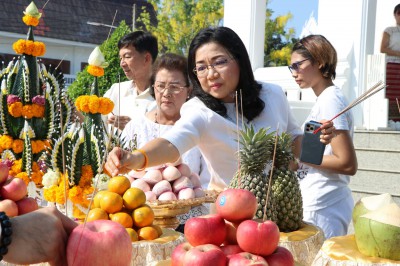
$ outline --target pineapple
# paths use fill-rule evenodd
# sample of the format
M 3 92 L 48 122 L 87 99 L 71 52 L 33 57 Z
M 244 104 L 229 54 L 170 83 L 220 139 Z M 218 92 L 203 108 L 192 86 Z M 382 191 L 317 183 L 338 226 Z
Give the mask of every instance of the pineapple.
M 293 231 L 299 229 L 303 218 L 302 211 L 302 201 L 300 189 L 296 174 L 295 172 L 289 170 L 289 164 L 294 158 L 291 148 L 292 142 L 291 137 L 288 133 L 283 133 L 278 137 L 277 141 L 271 186 L 267 200 L 268 187 L 270 183 L 270 171 L 266 172 L 266 169 L 271 169 L 275 145 L 275 132 L 267 133 L 268 129 L 260 129 L 257 133 L 252 126 L 243 129 L 240 133 L 240 140 L 241 148 L 239 152 L 240 168 L 230 183 L 230 187 L 237 188 L 246 189 L 250 191 L 257 197 L 258 203 L 258 207 L 255 218 L 263 219 L 265 206 L 267 202 L 266 214 L 266 218 L 277 223 L 281 231 Z
M 244 189 L 251 191 L 256 197 L 258 202 L 258 206 L 256 214 L 256 218 L 263 219 L 264 210 L 267 202 L 267 195 L 269 178 L 265 170 L 271 159 L 271 148 L 273 145 L 274 132 L 267 134 L 268 129 L 261 129 L 256 133 L 252 125 L 249 127 L 245 127 L 240 133 L 240 140 L 241 148 L 239 151 L 239 155 L 240 167 L 230 184 L 230 187 Z M 270 191 L 266 212 L 267 219 L 277 222 L 277 214 L 272 194 Z
M 277 204 L 278 214 L 278 226 L 282 232 L 293 231 L 299 229 L 303 218 L 302 199 L 300 188 L 296 173 L 289 169 L 289 164 L 294 158 L 292 151 L 292 140 L 291 135 L 284 132 L 279 136 L 275 156 L 275 165 L 273 171 L 272 184 L 272 191 Z

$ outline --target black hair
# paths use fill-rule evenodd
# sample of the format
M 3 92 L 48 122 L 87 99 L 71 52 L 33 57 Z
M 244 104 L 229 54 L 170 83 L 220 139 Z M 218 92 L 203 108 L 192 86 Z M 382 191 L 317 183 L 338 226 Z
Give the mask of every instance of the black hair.
M 225 27 L 211 27 L 200 30 L 192 41 L 189 48 L 188 57 L 188 67 L 189 77 L 193 85 L 193 95 L 196 96 L 204 102 L 207 107 L 224 117 L 227 117 L 227 111 L 222 101 L 204 92 L 197 77 L 193 71 L 196 60 L 195 55 L 198 48 L 207 43 L 214 42 L 224 47 L 238 63 L 240 71 L 238 85 L 236 89 L 239 97 L 242 96 L 241 100 L 238 101 L 238 109 L 240 113 L 243 109 L 243 115 L 250 121 L 259 115 L 265 107 L 265 103 L 258 97 L 262 86 L 255 80 L 250 61 L 246 48 L 240 38 L 232 29 Z
M 150 33 L 149 32 L 139 31 L 134 31 L 124 36 L 119 40 L 118 45 L 119 50 L 123 48 L 127 47 L 131 45 L 140 53 L 149 52 L 152 58 L 152 63 L 156 60 L 158 53 L 158 47 L 157 38 Z
M 392 13 L 396 14 L 399 10 L 400 12 L 400 4 L 397 4 L 394 9 L 394 12 Z

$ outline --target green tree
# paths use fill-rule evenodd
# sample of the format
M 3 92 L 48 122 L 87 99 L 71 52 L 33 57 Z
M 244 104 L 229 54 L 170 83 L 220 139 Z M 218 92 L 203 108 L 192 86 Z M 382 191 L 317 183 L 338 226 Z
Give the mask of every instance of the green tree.
M 295 38 L 295 32 L 294 28 L 286 29 L 287 22 L 294 16 L 289 12 L 288 14 L 278 16 L 274 19 L 272 19 L 273 11 L 270 9 L 268 9 L 268 0 L 267 5 L 265 27 L 264 57 L 264 66 L 285 66 L 290 64 L 291 50 L 294 44 L 299 40 Z
M 127 80 L 119 65 L 119 52 L 117 48 L 117 44 L 121 37 L 132 31 L 123 20 L 118 27 L 114 30 L 109 39 L 105 40 L 100 46 L 100 49 L 109 65 L 105 70 L 104 76 L 98 78 L 98 86 L 100 95 L 104 95 L 105 91 L 109 89 L 113 83 L 118 82 L 119 80 L 123 81 Z M 79 96 L 85 94 L 90 94 L 91 86 L 94 80 L 93 76 L 90 75 L 87 71 L 87 65 L 85 69 L 78 73 L 76 79 L 68 88 L 68 94 L 72 99 L 76 99 Z
M 185 0 L 149 0 L 148 2 L 152 4 L 156 13 L 157 21 L 157 25 L 152 25 L 150 19 L 150 14 L 144 10 L 139 17 L 138 21 L 144 24 L 146 29 L 154 34 L 158 39 L 160 53 L 171 52 L 183 55 L 186 55 L 191 41 L 200 29 L 210 26 L 217 26 L 223 17 L 223 0 Z

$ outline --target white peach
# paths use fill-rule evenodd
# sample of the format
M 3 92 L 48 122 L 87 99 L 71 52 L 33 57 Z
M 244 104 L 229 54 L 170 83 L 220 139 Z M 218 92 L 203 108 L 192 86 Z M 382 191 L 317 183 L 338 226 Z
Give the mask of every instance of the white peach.
M 172 185 L 172 188 L 173 192 L 177 193 L 181 190 L 187 188 L 193 188 L 193 185 L 189 178 L 185 176 L 181 176 L 181 177 L 174 181 Z
M 187 177 L 191 176 L 192 172 L 190 168 L 187 164 L 183 163 L 182 163 L 179 165 L 175 167 L 178 169 L 182 176 L 189 176 Z
M 157 196 L 159 196 L 163 193 L 172 191 L 172 188 L 170 183 L 166 180 L 163 180 L 154 185 L 154 186 L 152 190 Z
M 191 199 L 195 198 L 195 193 L 193 189 L 191 188 L 187 188 L 180 190 L 178 193 L 178 199 Z
M 163 179 L 171 182 L 181 177 L 181 174 L 179 170 L 174 166 L 168 166 L 163 170 L 162 175 L 162 177 Z
M 158 198 L 158 200 L 163 201 L 171 200 L 175 200 L 177 199 L 176 195 L 172 192 L 170 191 L 169 191 L 162 193 Z
M 148 183 L 148 184 L 153 185 L 154 185 L 162 180 L 162 175 L 160 170 L 158 169 L 151 169 L 153 170 L 148 170 L 145 175 L 140 179 L 142 179 Z
M 132 182 L 131 183 L 131 188 L 138 188 L 145 192 L 151 191 L 150 185 L 144 180 L 142 179 L 137 179 Z
M 192 173 L 189 177 L 192 183 L 194 188 L 200 188 L 202 187 L 199 175 L 195 173 Z
M 146 197 L 146 201 L 155 201 L 157 198 L 156 194 L 152 191 L 146 191 L 145 193 Z

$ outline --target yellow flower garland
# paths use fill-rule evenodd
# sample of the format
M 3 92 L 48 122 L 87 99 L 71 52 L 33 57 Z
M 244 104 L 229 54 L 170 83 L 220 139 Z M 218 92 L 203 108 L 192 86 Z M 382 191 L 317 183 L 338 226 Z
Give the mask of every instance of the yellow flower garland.
M 0 136 L 0 152 L 1 152 L 8 149 L 12 149 L 15 154 L 20 154 L 23 150 L 23 140 L 19 139 L 13 139 L 11 136 L 7 135 L 4 135 Z M 31 140 L 32 153 L 35 154 L 39 153 L 48 147 L 49 147 L 49 145 L 48 141 L 38 140 Z
M 104 74 L 104 68 L 98 66 L 90 65 L 89 65 L 87 69 L 88 73 L 92 75 L 92 76 L 99 77 L 103 76 Z
M 8 106 L 8 111 L 10 115 L 17 118 L 22 116 L 28 119 L 30 119 L 33 117 L 39 118 L 43 118 L 44 116 L 45 107 L 42 105 L 35 104 L 31 104 L 23 105 L 22 102 L 15 102 L 9 105 Z
M 35 17 L 29 15 L 25 15 L 22 19 L 24 23 L 28 26 L 32 26 L 36 27 L 39 23 L 39 19 Z
M 90 201 L 87 198 L 89 194 L 93 193 L 94 189 L 91 185 L 91 181 L 93 177 L 93 171 L 90 165 L 83 165 L 81 172 L 81 176 L 79 184 L 71 187 L 67 186 L 66 188 L 68 197 L 72 203 L 77 204 L 84 205 L 88 205 Z M 45 199 L 50 202 L 55 202 L 59 204 L 65 204 L 65 175 L 61 175 L 61 180 L 58 185 L 54 185 L 49 188 L 45 188 L 43 194 Z
M 81 111 L 86 113 L 90 113 L 94 114 L 99 113 L 103 115 L 107 115 L 108 114 L 112 111 L 114 107 L 114 103 L 108 98 L 103 97 L 99 97 L 95 95 L 84 95 L 78 97 L 75 102 L 75 105 L 78 111 Z
M 42 56 L 45 54 L 46 50 L 45 44 L 42 42 L 28 40 L 20 39 L 18 41 L 14 42 L 13 47 L 14 51 L 18 54 L 25 54 L 35 56 Z

